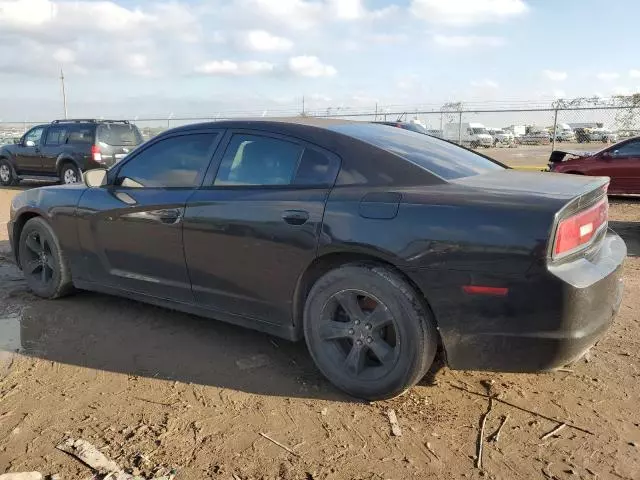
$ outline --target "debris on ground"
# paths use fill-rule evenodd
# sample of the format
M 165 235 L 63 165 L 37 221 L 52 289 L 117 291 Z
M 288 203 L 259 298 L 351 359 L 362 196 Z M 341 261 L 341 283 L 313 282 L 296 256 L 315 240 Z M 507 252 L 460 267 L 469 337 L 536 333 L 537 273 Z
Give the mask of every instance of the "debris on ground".
M 114 461 L 109 458 L 101 452 L 93 445 L 85 440 L 69 438 L 55 448 L 73 456 L 102 476 L 102 480 L 145 480 L 144 477 L 136 476 L 127 473 Z M 175 473 L 172 472 L 167 475 L 149 480 L 173 480 Z M 33 480 L 42 480 L 42 477 L 34 477 Z M 11 479 L 6 480 L 23 480 L 22 478 Z M 32 480 L 31 477 L 26 477 L 24 480 Z M 0 480 L 5 480 L 1 477 Z
M 391 432 L 393 436 L 397 436 L 398 437 L 402 436 L 402 431 L 398 422 L 398 421 L 395 410 L 391 409 L 390 408 L 387 412 L 387 417 L 388 417 L 391 428 Z
M 237 366 L 241 370 L 249 370 L 258 368 L 266 366 L 270 364 L 271 362 L 270 358 L 266 355 L 262 354 L 255 355 L 235 361 Z
M 38 472 L 23 472 L 21 473 L 12 473 L 0 474 L 0 480 L 43 480 L 43 475 Z

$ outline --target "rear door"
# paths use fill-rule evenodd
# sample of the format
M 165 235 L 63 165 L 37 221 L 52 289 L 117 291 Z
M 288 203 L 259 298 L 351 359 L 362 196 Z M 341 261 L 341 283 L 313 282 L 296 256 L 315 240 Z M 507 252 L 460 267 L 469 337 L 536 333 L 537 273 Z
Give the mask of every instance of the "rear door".
M 182 233 L 186 201 L 201 184 L 220 136 L 219 131 L 201 131 L 190 133 L 182 133 L 158 139 L 134 154 L 110 177 L 110 185 L 100 188 L 90 188 L 83 196 L 78 207 L 80 241 L 85 254 L 87 280 L 122 290 L 140 293 L 160 298 L 192 303 L 193 297 L 184 255 Z
M 57 125 L 53 125 L 48 128 L 46 134 L 42 143 L 41 154 L 42 169 L 43 173 L 57 173 L 56 168 L 56 162 L 66 143 L 69 127 L 68 125 L 61 124 Z
M 315 259 L 326 199 L 340 167 L 338 156 L 296 139 L 259 132 L 238 130 L 228 132 L 203 186 L 188 200 L 184 223 L 185 255 L 196 301 L 204 307 L 274 324 L 291 324 L 292 301 L 298 279 L 307 267 Z

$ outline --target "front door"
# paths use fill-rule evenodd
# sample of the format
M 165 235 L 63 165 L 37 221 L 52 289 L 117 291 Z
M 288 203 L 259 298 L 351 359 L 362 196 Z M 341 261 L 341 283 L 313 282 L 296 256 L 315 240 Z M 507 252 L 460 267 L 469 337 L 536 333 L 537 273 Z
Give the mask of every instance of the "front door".
M 611 177 L 611 182 L 610 191 L 618 193 L 640 193 L 640 140 L 631 140 L 619 146 L 615 146 L 610 149 L 611 154 L 609 163 L 610 167 L 608 175 Z
M 224 141 L 226 145 L 218 154 L 202 187 L 188 200 L 184 225 L 185 254 L 196 301 L 204 307 L 274 324 L 291 324 L 292 302 L 297 282 L 302 274 L 315 258 L 326 199 L 339 169 L 339 159 L 331 154 L 290 138 L 255 132 L 237 131 L 227 133 Z
M 129 158 L 116 172 L 110 173 L 109 185 L 101 188 L 90 188 L 82 197 L 78 208 L 80 241 L 84 252 L 85 270 L 89 281 L 108 286 L 160 298 L 193 303 L 191 285 L 185 262 L 182 238 L 183 222 L 186 202 L 200 185 L 215 149 L 219 134 L 213 130 L 199 133 L 180 134 L 156 140 Z
M 38 173 L 42 170 L 41 147 L 41 141 L 45 128 L 44 126 L 39 126 L 31 129 L 24 135 L 19 146 L 15 149 L 16 164 L 19 172 L 29 172 Z

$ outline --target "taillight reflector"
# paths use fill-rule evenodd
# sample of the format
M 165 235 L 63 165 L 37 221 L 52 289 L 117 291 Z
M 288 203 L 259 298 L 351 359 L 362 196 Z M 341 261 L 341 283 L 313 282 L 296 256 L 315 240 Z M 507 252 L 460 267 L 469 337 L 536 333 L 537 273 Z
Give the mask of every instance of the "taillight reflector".
M 463 287 L 463 291 L 468 294 L 479 295 L 504 296 L 508 295 L 508 288 L 500 287 L 495 287 L 475 285 L 468 285 Z
M 565 219 L 561 220 L 557 228 L 554 250 L 554 257 L 561 256 L 574 251 L 588 244 L 601 227 L 608 221 L 608 201 L 606 195 L 603 199 L 591 207 L 572 216 Z
M 100 149 L 97 145 L 93 145 L 91 148 L 91 153 L 92 157 L 95 162 L 102 162 L 102 155 Z

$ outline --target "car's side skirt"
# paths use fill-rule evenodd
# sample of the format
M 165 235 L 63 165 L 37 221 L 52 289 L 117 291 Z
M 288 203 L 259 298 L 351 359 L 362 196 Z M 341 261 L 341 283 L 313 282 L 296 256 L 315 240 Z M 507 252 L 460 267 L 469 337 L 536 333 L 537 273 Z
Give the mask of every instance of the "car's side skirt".
M 195 304 L 179 302 L 167 299 L 155 297 L 141 293 L 121 289 L 83 280 L 74 280 L 74 286 L 79 289 L 92 291 L 130 299 L 169 309 L 213 319 L 259 331 L 292 341 L 297 341 L 301 340 L 299 332 L 295 329 L 293 325 L 282 325 L 269 323 L 255 319 L 231 314 L 199 306 Z

